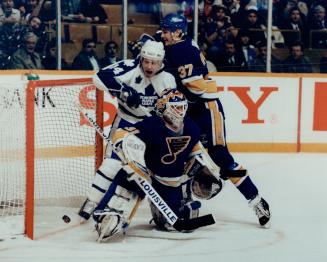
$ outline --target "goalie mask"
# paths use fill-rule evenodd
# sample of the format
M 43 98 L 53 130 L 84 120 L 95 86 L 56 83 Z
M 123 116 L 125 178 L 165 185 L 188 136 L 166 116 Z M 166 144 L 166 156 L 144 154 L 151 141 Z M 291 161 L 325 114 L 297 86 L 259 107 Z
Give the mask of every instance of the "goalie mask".
M 173 89 L 165 92 L 163 94 L 157 101 L 155 108 L 155 110 L 158 116 L 162 117 L 167 127 L 176 133 L 181 131 L 183 127 L 184 121 L 184 117 L 185 117 L 188 106 L 187 100 L 183 94 L 177 90 Z

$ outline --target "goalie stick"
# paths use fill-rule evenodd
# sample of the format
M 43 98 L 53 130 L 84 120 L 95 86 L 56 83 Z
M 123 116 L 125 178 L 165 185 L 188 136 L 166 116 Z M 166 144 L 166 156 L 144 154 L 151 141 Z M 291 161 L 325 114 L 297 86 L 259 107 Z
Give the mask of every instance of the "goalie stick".
M 137 183 L 137 184 L 148 197 L 150 200 L 158 209 L 164 216 L 167 220 L 169 224 L 173 226 L 177 231 L 188 231 L 196 229 L 200 227 L 211 225 L 216 222 L 211 214 L 187 220 L 183 220 L 179 218 L 161 197 L 149 182 L 147 181 L 144 167 L 135 163 L 130 162 L 121 156 L 120 152 L 117 152 L 114 145 L 106 135 L 102 129 L 90 115 L 86 112 L 84 112 L 80 105 L 77 102 L 76 104 L 79 110 L 85 118 L 95 129 L 98 134 L 110 145 L 112 149 L 121 159 L 124 164 L 129 166 L 134 173 L 130 178 Z

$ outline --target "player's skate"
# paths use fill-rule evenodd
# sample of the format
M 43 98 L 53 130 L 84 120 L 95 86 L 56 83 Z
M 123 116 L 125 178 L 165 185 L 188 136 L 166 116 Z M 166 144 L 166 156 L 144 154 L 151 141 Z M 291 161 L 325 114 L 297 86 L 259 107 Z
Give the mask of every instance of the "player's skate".
M 79 211 L 78 214 L 81 218 L 81 223 L 82 223 L 88 220 L 97 206 L 97 203 L 88 199 L 86 199 Z
M 125 222 L 121 212 L 118 211 L 113 209 L 108 208 L 104 210 L 95 210 L 94 215 L 99 217 L 97 219 L 98 221 L 95 227 L 96 227 L 96 232 L 97 230 L 99 236 L 97 240 L 99 242 L 104 242 L 108 240 L 113 236 L 121 232 L 124 232 L 127 227 L 128 227 L 128 223 Z
M 249 202 L 249 206 L 254 210 L 259 220 L 260 225 L 265 228 L 269 228 L 271 223 L 270 224 L 270 219 L 271 215 L 269 210 L 269 206 L 267 202 L 259 195 L 256 196 L 256 197 Z

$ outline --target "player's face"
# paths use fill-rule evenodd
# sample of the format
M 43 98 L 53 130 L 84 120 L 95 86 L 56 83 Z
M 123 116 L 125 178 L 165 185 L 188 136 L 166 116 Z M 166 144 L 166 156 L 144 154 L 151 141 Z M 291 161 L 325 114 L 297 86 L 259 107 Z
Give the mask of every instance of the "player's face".
M 143 71 L 145 75 L 145 76 L 149 78 L 153 76 L 160 70 L 162 63 L 162 61 L 155 60 L 151 60 L 146 58 L 142 58 L 142 62 L 141 64 Z
M 168 46 L 174 44 L 173 34 L 168 30 L 167 29 L 163 29 L 162 31 L 161 38 L 165 46 Z

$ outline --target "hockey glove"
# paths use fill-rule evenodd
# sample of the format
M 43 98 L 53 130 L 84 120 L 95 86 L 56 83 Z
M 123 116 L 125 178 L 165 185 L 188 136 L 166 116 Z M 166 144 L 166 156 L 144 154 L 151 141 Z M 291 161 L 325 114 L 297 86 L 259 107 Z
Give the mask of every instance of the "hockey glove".
M 136 108 L 141 104 L 141 100 L 139 94 L 131 87 L 125 84 L 124 83 L 121 91 L 120 98 L 120 99 L 127 104 L 127 106 L 131 107 Z

